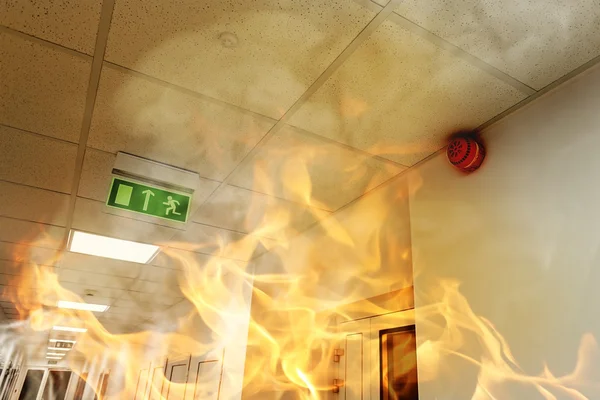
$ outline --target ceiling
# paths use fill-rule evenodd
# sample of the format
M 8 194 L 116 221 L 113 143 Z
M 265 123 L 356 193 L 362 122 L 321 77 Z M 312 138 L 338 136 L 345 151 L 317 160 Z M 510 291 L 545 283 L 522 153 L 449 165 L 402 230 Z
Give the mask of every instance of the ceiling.
M 179 265 L 161 253 L 149 266 L 70 253 L 53 262 L 54 251 L 63 249 L 70 228 L 171 247 L 203 264 L 213 255 L 241 263 L 281 243 L 442 148 L 447 135 L 456 129 L 476 128 L 596 62 L 600 52 L 600 5 L 597 0 L 561 1 L 413 0 L 398 1 L 338 0 L 176 1 L 160 0 L 41 0 L 36 2 L 7 0 L 0 4 L 0 280 L 2 287 L 14 285 L 14 275 L 27 263 L 53 263 L 62 285 L 83 297 L 92 289 L 95 301 L 112 305 L 99 319 L 111 332 L 131 332 L 170 317 L 184 296 L 178 288 Z M 113 162 L 119 150 L 199 173 L 191 222 L 177 229 L 143 217 L 107 214 L 105 205 Z M 272 210 L 286 210 L 290 221 L 278 230 L 260 230 L 259 248 L 240 246 L 223 250 L 223 244 L 234 243 L 252 233 Z M 4 297 L 0 303 L 4 320 L 18 319 L 15 309 Z M 308 199 L 293 188 L 310 177 L 312 192 Z

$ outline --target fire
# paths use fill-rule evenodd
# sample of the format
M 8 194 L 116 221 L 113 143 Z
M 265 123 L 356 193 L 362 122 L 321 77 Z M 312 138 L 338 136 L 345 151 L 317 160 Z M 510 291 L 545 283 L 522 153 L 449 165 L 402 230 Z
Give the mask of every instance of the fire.
M 274 185 L 281 185 L 292 198 L 310 207 L 318 224 L 305 234 L 289 229 L 287 240 L 267 254 L 246 263 L 218 257 L 234 249 L 250 256 L 259 245 L 269 245 L 260 238 L 275 235 L 290 224 L 291 212 L 279 203 L 266 210 L 252 207 L 248 220 L 256 220 L 256 213 L 260 212 L 260 222 L 252 233 L 237 243 L 223 244 L 216 255 L 203 264 L 173 249 L 180 247 L 177 243 L 166 243 L 163 250 L 180 268 L 180 289 L 190 304 L 189 310 L 170 331 L 151 330 L 128 334 L 114 334 L 107 331 L 92 312 L 55 309 L 56 300 L 82 301 L 79 297 L 62 287 L 53 268 L 30 264 L 20 275 L 12 297 L 29 329 L 41 332 L 50 330 L 53 325 L 76 323 L 89 329 L 77 342 L 69 357 L 73 370 L 82 376 L 84 365 L 93 363 L 111 366 L 119 375 L 110 377 L 116 382 L 107 398 L 134 398 L 141 370 L 158 357 L 166 355 L 173 358 L 209 354 L 222 365 L 230 348 L 238 346 L 240 327 L 248 326 L 245 368 L 223 371 L 222 385 L 243 380 L 244 398 L 282 398 L 323 399 L 333 388 L 331 373 L 334 348 L 346 337 L 338 323 L 375 315 L 383 315 L 412 307 L 412 277 L 408 221 L 393 217 L 398 201 L 405 201 L 408 192 L 393 185 L 365 197 L 357 205 L 330 216 L 326 205 L 312 197 L 313 186 L 308 167 L 313 150 L 285 160 L 279 181 L 274 181 L 260 162 L 254 172 L 257 192 L 271 193 Z M 556 377 L 547 369 L 538 376 L 527 375 L 520 367 L 507 342 L 490 321 L 475 314 L 456 282 L 440 279 L 434 293 L 436 301 L 413 311 L 419 328 L 438 332 L 437 337 L 417 337 L 419 384 L 425 386 L 448 375 L 450 366 L 465 362 L 475 368 L 477 377 L 471 399 L 506 399 L 515 383 L 548 399 L 564 398 L 583 399 L 591 393 L 600 394 L 600 386 L 591 373 L 598 350 L 594 338 L 586 335 L 582 339 L 577 366 L 571 374 Z M 183 399 L 189 389 L 185 383 L 169 381 L 164 375 L 148 378 L 152 398 L 163 398 L 166 387 L 170 397 Z M 414 363 L 400 363 L 401 373 L 414 369 Z M 100 393 L 99 382 L 90 381 L 94 391 Z M 32 302 L 31 287 L 37 290 Z M 416 290 L 416 296 L 428 296 Z

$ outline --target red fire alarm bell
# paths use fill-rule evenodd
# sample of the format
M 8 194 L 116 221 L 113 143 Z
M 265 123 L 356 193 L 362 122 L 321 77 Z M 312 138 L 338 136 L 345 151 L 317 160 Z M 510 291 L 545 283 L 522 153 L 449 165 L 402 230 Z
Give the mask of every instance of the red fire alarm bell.
M 450 163 L 463 172 L 472 172 L 479 168 L 485 157 L 485 150 L 481 142 L 474 137 L 466 136 L 461 136 L 451 139 L 447 149 L 447 155 Z

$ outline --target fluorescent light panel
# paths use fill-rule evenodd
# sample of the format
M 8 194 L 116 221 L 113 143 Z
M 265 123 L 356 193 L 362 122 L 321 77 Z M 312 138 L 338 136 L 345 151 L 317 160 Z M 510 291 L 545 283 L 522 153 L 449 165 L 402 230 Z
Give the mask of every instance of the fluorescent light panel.
M 88 330 L 85 328 L 81 328 L 62 326 L 53 326 L 53 330 L 58 331 L 77 332 L 85 332 Z
M 98 312 L 105 312 L 110 306 L 104 305 L 77 302 L 73 302 L 60 300 L 57 304 L 57 308 L 80 310 Z
M 152 259 L 159 249 L 158 246 L 135 242 L 82 232 L 73 230 L 69 249 L 72 252 L 80 253 L 102 257 L 140 263 L 147 263 Z
M 62 348 L 49 346 L 48 349 L 48 350 L 63 351 L 69 351 L 72 349 L 68 348 Z
M 76 342 L 75 340 L 59 339 L 49 339 L 49 342 L 55 342 L 53 343 L 60 342 L 66 342 L 75 344 Z
M 59 353 L 51 352 L 47 352 L 47 356 L 58 356 L 62 357 L 66 355 L 66 353 Z
M 57 360 L 61 360 L 62 358 L 63 357 L 47 356 L 45 357 L 48 359 Z

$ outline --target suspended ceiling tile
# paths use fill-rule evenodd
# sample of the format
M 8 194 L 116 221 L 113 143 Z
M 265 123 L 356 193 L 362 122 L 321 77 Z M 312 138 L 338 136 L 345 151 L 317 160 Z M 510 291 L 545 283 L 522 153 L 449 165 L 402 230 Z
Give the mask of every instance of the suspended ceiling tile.
M 113 305 L 121 308 L 130 312 L 135 312 L 139 311 L 145 314 L 149 312 L 154 313 L 155 311 L 164 309 L 170 306 L 163 303 L 165 302 L 158 302 L 154 301 L 144 302 L 136 298 L 132 298 L 130 293 L 124 296 L 127 298 L 121 298 L 115 301 Z
M 274 124 L 273 120 L 205 99 L 111 67 L 104 66 L 89 138 L 87 146 L 113 153 L 122 151 L 197 172 L 203 177 L 218 180 L 224 179 L 259 140 Z
M 96 298 L 96 296 L 105 299 L 110 299 L 109 302 L 119 298 L 128 292 L 118 288 L 105 287 L 92 284 L 87 284 L 77 283 L 66 281 L 59 280 L 62 287 L 74 293 L 82 298 L 86 298 L 86 291 L 93 290 L 95 294 L 93 297 Z
M 123 290 L 127 290 L 133 284 L 134 279 L 103 274 L 93 273 L 86 271 L 80 271 L 68 269 L 59 269 L 58 272 L 59 278 L 61 282 L 68 282 L 80 285 L 92 285 L 96 286 L 114 288 Z
M 333 0 L 325 2 L 309 2 L 261 0 L 251 2 L 240 0 L 224 3 L 220 0 L 172 3 L 159 0 L 122 0 L 117 2 L 113 16 L 106 56 L 107 60 L 264 115 L 279 118 L 302 94 L 368 23 L 376 15 L 373 11 L 351 0 Z M 237 35 L 237 45 L 229 48 L 223 45 L 229 38 L 222 33 Z
M 225 258 L 220 258 L 215 256 L 192 251 L 187 251 L 170 247 L 172 248 L 164 249 L 151 261 L 151 264 L 167 270 L 185 271 L 188 267 L 193 270 L 204 270 L 209 262 L 218 262 L 221 264 L 226 264 L 237 263 L 237 261 Z M 183 247 L 193 246 L 192 243 L 187 243 L 181 244 L 182 238 L 186 234 L 180 234 L 173 239 L 172 247 Z M 212 234 L 218 235 L 221 230 L 214 230 Z
M 161 297 L 163 296 L 172 297 L 184 297 L 180 290 L 178 281 L 174 275 L 169 280 L 162 282 L 153 282 L 145 280 L 136 280 L 129 290 L 146 293 Z
M 260 148 L 251 163 L 236 171 L 230 181 L 231 184 L 305 204 L 307 194 L 310 194 L 310 204 L 323 209 L 334 211 L 407 168 L 383 159 L 375 158 L 363 152 L 338 143 L 323 139 L 317 136 L 290 126 L 285 125 Z M 340 182 L 343 182 L 343 190 L 340 190 Z
M 474 128 L 523 99 L 525 95 L 502 81 L 464 61 L 392 22 L 386 21 L 379 28 L 301 108 L 291 119 L 291 124 L 332 139 L 403 164 L 410 166 L 442 147 L 448 134 L 457 129 Z
M 254 233 L 258 236 L 281 240 L 285 240 L 330 214 L 326 211 L 310 208 L 300 204 L 280 199 L 274 197 L 229 185 L 225 185 L 199 209 L 197 213 L 193 216 L 192 221 L 204 224 L 246 233 Z
M 105 205 L 103 202 L 99 202 L 78 197 L 76 202 L 73 220 L 73 229 L 85 231 L 91 233 L 122 239 L 147 243 L 158 244 L 168 242 L 173 235 L 178 231 L 174 229 L 163 226 L 141 221 L 134 219 L 122 217 L 106 213 Z
M 78 191 L 78 196 L 99 201 L 106 201 L 111 181 L 111 176 L 116 156 L 115 154 L 97 150 L 91 148 L 87 148 L 85 153 L 81 176 Z
M 0 181 L 0 215 L 9 217 L 62 226 L 66 224 L 67 215 L 69 203 L 69 195 L 49 191 L 20 185 L 12 183 Z
M 0 125 L 0 152 L 3 156 L 0 160 L 0 179 L 23 184 L 70 194 L 77 151 L 77 145 L 6 127 Z
M 60 269 L 69 269 L 93 273 L 100 273 L 120 277 L 135 279 L 142 279 L 159 281 L 169 275 L 173 273 L 171 269 L 161 268 L 146 264 L 142 264 L 82 254 L 76 253 L 66 252 L 61 259 Z
M 20 263 L 22 268 L 30 264 L 51 266 L 56 264 L 56 250 L 51 249 L 4 242 L 0 242 L 0 260 L 12 261 Z
M 245 261 L 273 246 L 278 242 L 271 239 L 248 235 L 214 227 L 199 224 L 191 222 L 186 231 L 180 233 L 174 237 L 171 246 L 173 248 L 215 256 Z
M 79 196 L 99 201 L 106 202 L 112 177 L 112 171 L 115 161 L 116 155 L 102 151 L 96 150 L 88 147 L 86 151 L 78 193 Z M 219 183 L 210 179 L 199 178 L 193 196 L 190 211 L 192 215 L 204 201 L 217 187 Z M 158 221 L 155 218 L 139 216 L 135 218 L 149 222 L 155 222 L 161 225 L 169 226 L 182 229 L 180 225 L 175 223 L 170 223 L 166 220 Z M 126 215 L 125 212 L 118 210 L 111 210 L 111 212 L 120 215 Z
M 115 304 L 126 304 L 127 301 L 132 302 L 138 306 L 144 306 L 151 310 L 159 310 L 177 303 L 177 302 L 181 301 L 181 297 L 177 297 L 165 295 L 160 295 L 158 296 L 151 293 L 147 293 L 134 291 L 126 291 L 120 300 Z
M 3 84 L 0 94 L 0 123 L 37 133 L 73 142 L 78 142 L 81 129 L 92 58 L 71 53 L 0 31 L 0 74 Z
M 21 264 L 14 261 L 12 261 L 0 259 L 0 272 L 1 274 L 12 275 L 17 275 L 21 266 Z
M 11 28 L 72 49 L 90 54 L 94 51 L 102 0 L 88 0 L 84 1 L 74 0 L 53 0 L 31 1 L 7 0 L 0 3 L 0 24 Z
M 60 227 L 9 218 L 0 217 L 0 241 L 15 243 L 25 244 L 33 246 L 54 249 L 60 249 L 65 233 L 65 229 Z
M 469 52 L 513 77 L 535 88 L 540 89 L 600 54 L 600 5 L 597 0 L 585 0 L 574 2 L 567 2 L 558 0 L 540 1 L 526 1 L 512 0 L 503 2 L 472 0 L 465 1 L 461 0 L 436 1 L 407 0 L 401 2 L 397 12 L 428 30 Z

